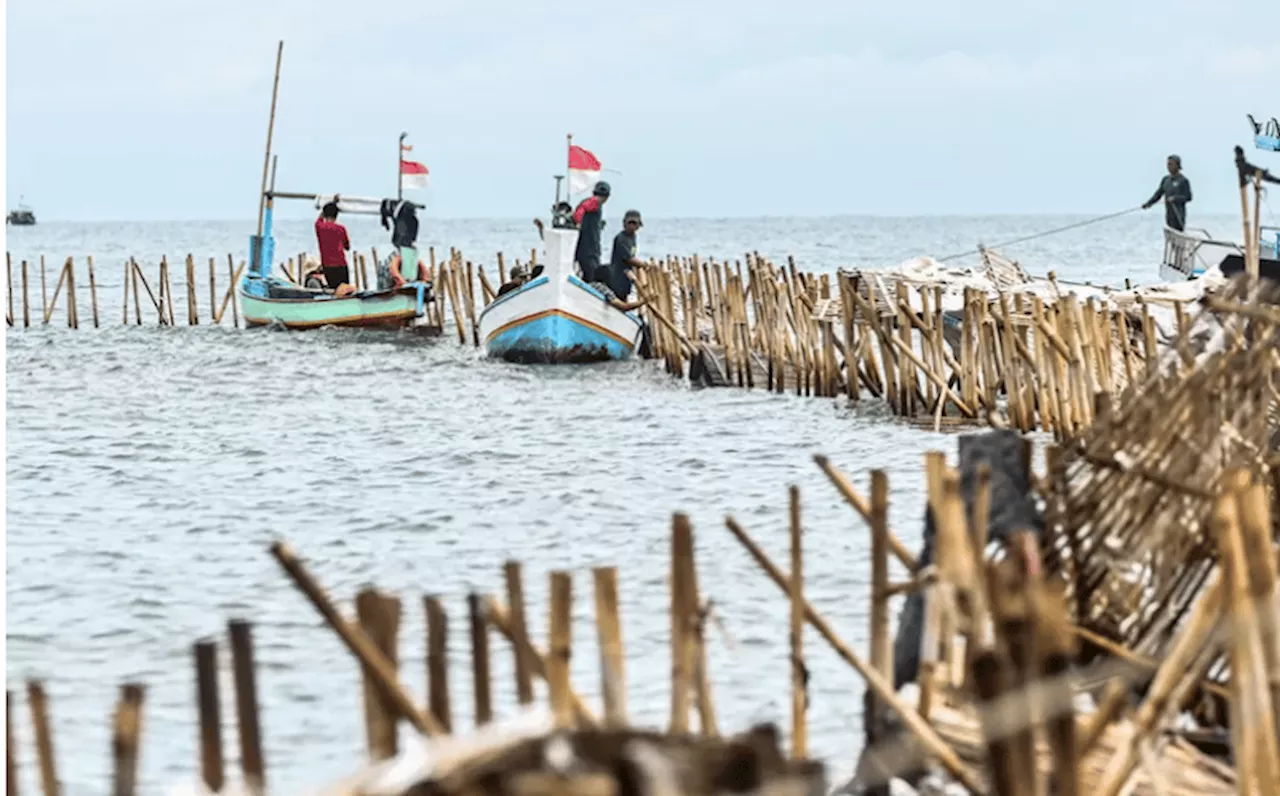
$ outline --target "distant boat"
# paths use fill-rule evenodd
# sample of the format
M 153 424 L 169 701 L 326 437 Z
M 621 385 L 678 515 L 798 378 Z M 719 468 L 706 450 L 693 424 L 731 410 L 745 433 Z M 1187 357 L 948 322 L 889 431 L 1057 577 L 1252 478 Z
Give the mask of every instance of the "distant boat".
M 34 212 L 20 200 L 18 208 L 9 212 L 6 218 L 6 225 L 27 226 L 31 226 L 36 224 L 36 218 Z
M 633 313 L 616 308 L 610 297 L 575 274 L 574 257 L 579 232 L 572 222 L 557 212 L 551 225 L 543 230 L 547 261 L 524 285 L 496 298 L 483 309 L 478 320 L 479 333 L 489 357 L 524 363 L 583 363 L 629 359 L 635 352 L 642 338 L 643 322 Z

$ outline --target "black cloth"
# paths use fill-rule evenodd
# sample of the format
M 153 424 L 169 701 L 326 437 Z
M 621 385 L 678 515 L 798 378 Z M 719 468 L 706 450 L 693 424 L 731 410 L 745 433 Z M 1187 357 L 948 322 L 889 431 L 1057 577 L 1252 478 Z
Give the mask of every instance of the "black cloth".
M 631 293 L 633 282 L 627 275 L 627 271 L 631 266 L 629 261 L 637 256 L 637 242 L 634 234 L 624 230 L 616 235 L 613 242 L 608 281 L 614 293 L 625 302 Z
M 1176 174 L 1171 174 L 1164 176 L 1155 192 L 1146 204 L 1150 206 L 1163 197 L 1165 200 L 1166 218 L 1165 222 L 1167 226 L 1179 231 L 1184 230 L 1186 218 L 1186 204 L 1192 200 L 1191 186 L 1185 175 L 1180 172 Z
M 342 283 L 350 283 L 349 266 L 345 265 L 338 266 L 323 266 L 322 270 L 324 274 L 325 280 L 330 290 L 336 290 Z
M 522 282 L 509 281 L 500 286 L 495 297 L 500 297 L 508 293 L 518 289 L 523 286 Z
M 384 229 L 392 229 L 392 244 L 397 247 L 413 246 L 416 241 L 419 229 L 419 225 L 414 204 L 405 200 L 384 199 L 380 206 L 380 215 Z M 394 228 L 388 223 L 394 219 Z
M 601 233 L 604 223 L 602 215 L 603 203 L 596 197 L 589 197 L 580 204 L 578 209 L 582 211 L 579 223 L 579 234 L 575 254 L 575 258 L 582 270 L 582 278 L 588 282 L 594 281 L 601 262 Z

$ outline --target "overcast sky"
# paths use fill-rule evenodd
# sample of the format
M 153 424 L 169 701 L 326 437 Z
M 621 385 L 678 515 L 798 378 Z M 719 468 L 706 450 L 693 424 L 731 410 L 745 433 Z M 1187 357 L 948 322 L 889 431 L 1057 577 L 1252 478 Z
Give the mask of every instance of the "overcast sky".
M 286 40 L 275 134 L 279 189 L 393 195 L 396 139 L 403 129 L 431 172 L 432 188 L 420 194 L 434 217 L 520 217 L 544 211 L 564 162 L 566 132 L 601 158 L 618 197 L 652 216 L 877 215 L 1108 212 L 1140 203 L 1154 190 L 1169 152 L 1182 155 L 1200 213 L 1237 211 L 1231 147 L 1249 143 L 1245 114 L 1280 116 L 1280 11 L 1275 0 L 948 1 L 660 0 L 585 3 L 471 0 L 382 3 L 329 0 L 10 0 L 7 5 L 7 202 L 23 194 L 43 220 L 250 218 L 255 215 L 277 39 Z M 1276 155 L 1249 150 L 1258 163 L 1276 167 Z

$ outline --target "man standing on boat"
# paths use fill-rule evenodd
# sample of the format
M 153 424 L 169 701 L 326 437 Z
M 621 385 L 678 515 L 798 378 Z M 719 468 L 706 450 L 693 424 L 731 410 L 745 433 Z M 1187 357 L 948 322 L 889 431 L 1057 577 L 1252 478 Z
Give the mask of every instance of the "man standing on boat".
M 1148 209 L 1163 197 L 1165 201 L 1166 217 L 1166 226 L 1179 231 L 1184 230 L 1186 219 L 1186 204 L 1192 200 L 1192 195 L 1189 181 L 1181 171 L 1181 161 L 1179 155 L 1170 155 L 1167 160 L 1168 175 L 1163 177 L 1156 191 L 1147 202 L 1142 205 L 1143 209 Z
M 331 290 L 337 292 L 345 285 L 350 283 L 349 269 L 345 255 L 345 251 L 350 249 L 350 243 L 346 228 L 337 222 L 338 206 L 336 200 L 326 203 L 315 223 L 315 228 L 320 254 L 320 264 L 326 283 Z
M 610 195 L 611 189 L 607 182 L 598 181 L 593 188 L 593 195 L 579 203 L 573 214 L 573 221 L 580 228 L 575 255 L 575 259 L 582 271 L 582 279 L 589 283 L 600 279 L 595 272 L 600 268 L 601 256 L 601 231 L 604 225 L 602 215 L 603 207 Z
M 616 235 L 613 241 L 608 284 L 615 295 L 625 303 L 629 298 L 633 284 L 626 272 L 630 269 L 637 270 L 645 264 L 637 255 L 637 241 L 636 236 L 639 230 L 643 226 L 641 216 L 638 210 L 626 210 L 623 221 L 623 230 Z

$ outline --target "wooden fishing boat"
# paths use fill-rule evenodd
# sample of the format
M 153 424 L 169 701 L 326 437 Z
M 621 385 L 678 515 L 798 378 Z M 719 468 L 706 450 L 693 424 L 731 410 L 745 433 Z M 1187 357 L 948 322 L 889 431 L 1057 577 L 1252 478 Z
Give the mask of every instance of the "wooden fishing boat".
M 637 315 L 614 306 L 614 297 L 581 279 L 576 272 L 574 257 L 579 231 L 563 213 L 555 215 L 551 226 L 544 229 L 546 261 L 527 283 L 497 298 L 485 307 L 479 318 L 479 334 L 490 357 L 525 363 L 577 363 L 624 360 L 636 353 L 642 337 L 643 323 Z
M 273 211 L 275 199 L 297 199 L 312 202 L 318 210 L 325 202 L 336 201 L 341 212 L 387 217 L 384 209 L 391 203 L 399 210 L 409 205 L 409 215 L 420 206 L 406 201 L 318 194 L 275 192 L 274 165 L 271 169 L 271 185 L 267 184 L 267 164 L 272 162 L 271 148 L 283 45 L 282 41 L 278 48 L 257 232 L 250 237 L 250 256 L 245 275 L 237 286 L 241 310 L 248 326 L 278 325 L 291 329 L 311 329 L 325 326 L 406 327 L 425 316 L 427 303 L 433 300 L 430 280 L 412 281 L 398 287 L 385 286 L 339 295 L 333 290 L 339 286 L 308 287 L 301 272 L 297 282 L 285 277 L 274 265 Z M 414 240 L 401 238 L 396 240 L 401 252 L 413 246 Z M 417 237 L 415 219 L 411 237 Z
M 424 317 L 427 303 L 433 300 L 431 281 L 410 282 L 398 288 L 369 289 L 342 296 L 322 288 L 313 288 L 298 284 L 278 274 L 272 265 L 274 241 L 271 235 L 272 219 L 272 201 L 276 198 L 308 198 L 320 205 L 328 197 L 302 194 L 277 194 L 268 192 L 264 215 L 264 233 L 251 239 L 250 264 L 238 288 L 241 311 L 248 326 L 280 325 L 290 329 L 310 329 L 324 326 L 391 327 L 411 326 L 419 319 Z M 384 200 L 353 197 L 339 201 L 341 212 L 359 214 L 377 214 Z

